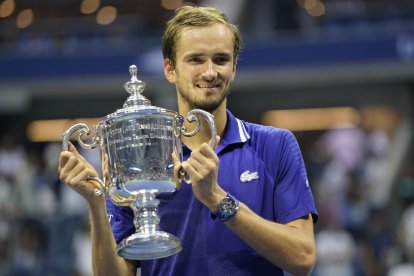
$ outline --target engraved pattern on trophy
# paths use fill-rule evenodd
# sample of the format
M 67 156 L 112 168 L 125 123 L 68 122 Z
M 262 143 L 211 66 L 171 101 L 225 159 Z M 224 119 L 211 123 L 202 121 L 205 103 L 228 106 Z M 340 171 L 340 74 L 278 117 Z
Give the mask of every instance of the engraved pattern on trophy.
M 116 131 L 109 132 L 107 145 L 108 145 L 110 155 L 115 157 L 108 159 L 114 164 L 109 164 L 111 179 L 116 179 L 118 186 L 123 185 L 127 191 L 134 195 L 140 190 L 145 189 L 156 189 L 160 192 L 173 192 L 176 187 L 173 172 L 173 162 L 171 154 L 174 149 L 175 138 L 173 134 L 173 120 L 167 116 L 159 116 L 157 117 L 150 117 L 140 118 L 140 120 L 144 120 L 148 123 L 141 123 L 133 118 L 117 123 L 113 127 L 124 130 L 120 132 Z
M 172 156 L 174 151 L 182 161 L 182 143 L 181 136 L 194 136 L 200 129 L 199 116 L 208 122 L 212 135 L 210 144 L 214 149 L 216 142 L 216 130 L 213 116 L 209 113 L 200 109 L 191 110 L 186 116 L 187 121 L 195 124 L 194 130 L 188 132 L 183 125 L 185 119 L 179 113 L 151 105 L 150 101 L 142 95 L 146 84 L 137 78 L 137 69 L 135 65 L 131 65 L 129 69 L 132 78 L 123 85 L 125 89 L 130 95 L 121 109 L 100 119 L 94 126 L 95 136 L 92 145 L 82 142 L 82 136 L 89 133 L 89 128 L 83 124 L 74 125 L 63 134 L 63 149 L 67 150 L 70 137 L 74 133 L 79 131 L 77 142 L 85 149 L 90 149 L 99 146 L 101 153 L 102 160 L 107 160 L 109 172 L 109 187 L 104 187 L 104 181 L 96 178 L 102 186 L 101 190 L 96 189 L 95 194 L 99 197 L 103 192 L 115 205 L 128 206 L 134 211 L 134 217 L 133 222 L 137 231 L 119 243 L 117 247 L 117 254 L 127 259 L 141 260 L 167 257 L 180 252 L 182 248 L 180 240 L 172 234 L 162 231 L 159 227 L 158 205 L 160 201 L 155 197 L 160 193 L 170 193 L 175 191 L 174 164 Z M 191 180 L 186 176 L 185 172 L 181 172 L 180 180 L 190 184 Z

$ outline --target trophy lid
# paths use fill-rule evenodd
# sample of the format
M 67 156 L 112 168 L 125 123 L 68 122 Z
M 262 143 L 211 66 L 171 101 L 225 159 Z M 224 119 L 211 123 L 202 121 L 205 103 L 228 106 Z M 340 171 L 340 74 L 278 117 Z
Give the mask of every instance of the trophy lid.
M 162 108 L 156 106 L 152 106 L 150 101 L 141 94 L 145 88 L 145 83 L 137 78 L 138 68 L 134 65 L 129 66 L 129 71 L 131 75 L 131 79 L 124 84 L 124 88 L 130 95 L 124 103 L 122 108 L 113 113 L 106 116 L 100 119 L 95 127 L 98 129 L 104 125 L 108 125 L 115 121 L 123 120 L 124 117 L 131 118 L 131 116 L 136 117 L 147 115 L 164 115 L 174 117 L 180 113 Z

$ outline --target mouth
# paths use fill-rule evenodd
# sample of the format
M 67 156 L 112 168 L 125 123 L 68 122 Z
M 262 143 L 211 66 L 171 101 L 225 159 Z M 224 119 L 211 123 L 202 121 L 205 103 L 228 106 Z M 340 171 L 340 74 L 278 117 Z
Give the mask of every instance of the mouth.
M 196 87 L 203 89 L 216 89 L 220 87 L 220 85 L 218 84 L 197 84 Z

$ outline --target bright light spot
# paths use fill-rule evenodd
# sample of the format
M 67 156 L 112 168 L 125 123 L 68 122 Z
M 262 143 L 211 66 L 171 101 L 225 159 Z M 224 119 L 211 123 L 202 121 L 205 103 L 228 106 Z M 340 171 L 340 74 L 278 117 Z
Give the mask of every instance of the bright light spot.
M 334 128 L 347 128 L 359 125 L 361 118 L 360 112 L 351 107 L 335 107 L 331 108 L 318 108 L 306 109 L 284 110 L 274 110 L 265 112 L 262 117 L 262 123 L 266 125 L 271 125 L 276 127 L 288 129 L 292 131 L 324 130 Z
M 117 10 L 115 7 L 111 6 L 105 6 L 98 11 L 96 19 L 97 23 L 103 25 L 107 25 L 111 23 L 116 19 L 117 15 Z
M 297 4 L 301 7 L 305 9 L 311 16 L 321 16 L 325 14 L 325 5 L 320 1 L 322 0 L 296 0 Z
M 100 0 L 83 0 L 80 6 L 80 11 L 84 14 L 91 14 L 97 11 L 100 5 Z
M 161 0 L 161 1 L 160 5 L 164 8 L 169 10 L 173 10 L 179 8 L 181 5 L 182 7 L 183 1 L 181 0 Z
M 0 5 L 0 17 L 2 17 L 2 18 L 10 16 L 13 12 L 15 8 L 15 4 L 14 0 L 4 0 Z
M 307 9 L 307 12 L 312 16 L 321 16 L 325 14 L 325 7 L 323 3 L 319 1 L 316 1 L 315 6 L 312 8 Z
M 62 141 L 62 134 L 71 126 L 78 123 L 83 123 L 87 125 L 91 129 L 93 129 L 93 125 L 100 119 L 98 118 L 78 118 L 74 119 L 66 119 L 46 120 L 42 120 L 32 121 L 28 126 L 26 130 L 27 135 L 28 139 L 32 142 L 43 142 Z M 95 136 L 92 132 L 88 135 L 83 136 L 85 139 L 89 139 Z M 78 136 L 74 134 L 73 137 Z
M 18 28 L 25 28 L 32 24 L 34 17 L 34 15 L 33 10 L 29 9 L 24 9 L 26 10 L 22 10 L 18 15 L 16 20 L 16 24 Z
M 312 9 L 314 9 L 318 4 L 319 3 L 321 2 L 318 0 L 305 0 L 304 4 L 304 8 L 307 10 Z

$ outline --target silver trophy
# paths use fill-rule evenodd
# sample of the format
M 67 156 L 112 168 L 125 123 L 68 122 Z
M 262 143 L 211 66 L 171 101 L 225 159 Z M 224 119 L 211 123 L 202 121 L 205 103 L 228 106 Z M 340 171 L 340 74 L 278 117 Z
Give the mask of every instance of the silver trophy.
M 160 230 L 158 210 L 159 200 L 155 197 L 160 193 L 170 193 L 176 191 L 176 184 L 174 176 L 173 151 L 181 161 L 182 159 L 182 135 L 189 137 L 193 136 L 200 130 L 200 124 L 198 116 L 206 120 L 211 128 L 211 139 L 210 146 L 214 148 L 216 143 L 216 129 L 213 115 L 205 111 L 197 109 L 191 110 L 187 115 L 187 121 L 195 124 L 194 130 L 189 131 L 183 126 L 184 118 L 179 113 L 151 105 L 149 100 L 141 95 L 146 84 L 137 78 L 137 67 L 133 64 L 129 69 L 132 78 L 124 86 L 125 90 L 131 94 L 125 102 L 123 108 L 100 119 L 94 126 L 95 136 L 90 144 L 83 142 L 82 135 L 87 135 L 91 132 L 86 124 L 76 124 L 69 128 L 63 135 L 63 150 L 68 150 L 69 140 L 73 133 L 79 131 L 77 141 L 84 149 L 91 149 L 99 145 L 102 162 L 106 162 L 109 169 L 109 181 L 103 181 L 95 177 L 90 177 L 100 182 L 101 188 L 95 190 L 96 196 L 105 193 L 115 205 L 128 206 L 134 211 L 134 218 L 133 222 L 136 228 L 136 232 L 122 241 L 117 246 L 117 254 L 127 259 L 140 260 L 163 258 L 180 252 L 182 248 L 180 240 L 176 236 Z M 180 180 L 188 184 L 192 182 L 184 171 L 180 171 Z M 105 182 L 109 183 L 106 187 Z

